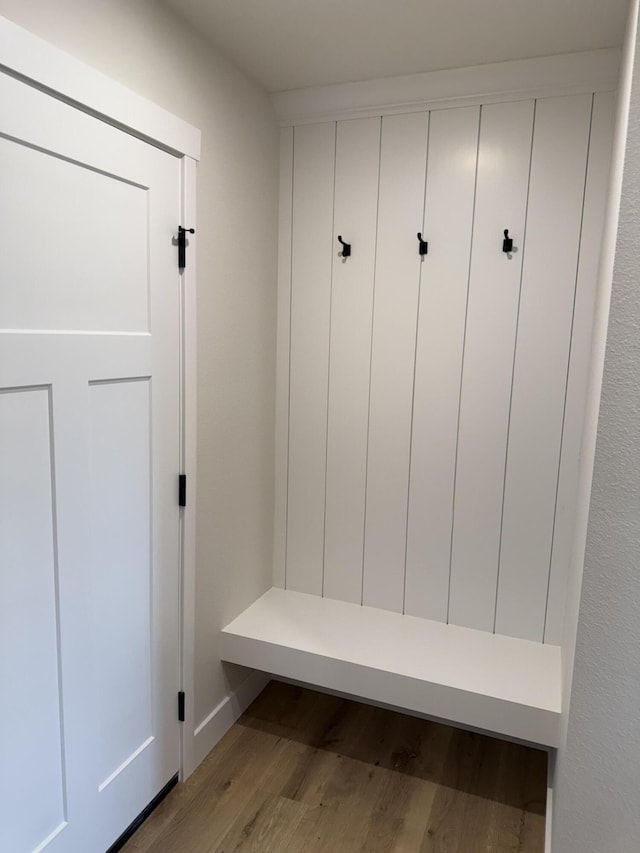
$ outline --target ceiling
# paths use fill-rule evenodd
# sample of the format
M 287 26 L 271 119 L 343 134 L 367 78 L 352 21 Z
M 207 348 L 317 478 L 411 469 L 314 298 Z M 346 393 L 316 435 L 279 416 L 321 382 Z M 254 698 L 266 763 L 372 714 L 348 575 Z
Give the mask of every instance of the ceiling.
M 270 92 L 342 82 L 346 82 L 616 46 L 622 43 L 629 0 L 162 0 L 197 29 L 236 64 Z

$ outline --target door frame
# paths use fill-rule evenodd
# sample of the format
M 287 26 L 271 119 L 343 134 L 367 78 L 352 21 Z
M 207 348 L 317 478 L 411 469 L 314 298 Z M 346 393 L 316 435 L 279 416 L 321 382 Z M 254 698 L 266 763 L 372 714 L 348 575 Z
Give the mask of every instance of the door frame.
M 200 130 L 0 15 L 0 72 L 16 78 L 127 133 L 166 151 L 180 160 L 180 213 L 183 227 L 196 227 L 196 165 L 200 158 L 201 142 Z M 187 474 L 188 490 L 187 506 L 180 510 L 180 590 L 179 594 L 180 644 L 179 654 L 180 660 L 179 689 L 185 693 L 185 720 L 180 726 L 180 779 L 186 779 L 196 767 L 194 732 L 195 727 L 194 706 L 196 461 L 196 268 L 195 238 L 192 236 L 188 267 L 180 275 L 180 439 L 181 473 Z M 178 711 L 178 699 L 176 695 L 176 715 Z

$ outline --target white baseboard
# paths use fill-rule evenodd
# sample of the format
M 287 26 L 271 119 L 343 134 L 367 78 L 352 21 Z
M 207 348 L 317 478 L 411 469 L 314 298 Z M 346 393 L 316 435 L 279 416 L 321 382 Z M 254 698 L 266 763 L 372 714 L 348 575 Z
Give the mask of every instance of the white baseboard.
M 271 680 L 271 676 L 262 672 L 254 671 L 237 689 L 222 700 L 201 722 L 194 731 L 194 768 L 197 767 L 246 709 L 262 691 Z
M 553 801 L 553 795 L 555 772 L 556 754 L 556 750 L 549 750 L 548 761 L 547 788 L 546 808 L 545 819 L 545 840 L 544 853 L 551 853 L 552 835 Z

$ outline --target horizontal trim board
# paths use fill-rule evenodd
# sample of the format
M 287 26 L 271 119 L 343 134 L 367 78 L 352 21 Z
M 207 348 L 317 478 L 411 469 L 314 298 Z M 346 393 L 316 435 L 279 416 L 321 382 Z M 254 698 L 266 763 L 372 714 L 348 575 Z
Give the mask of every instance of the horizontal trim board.
M 505 62 L 396 77 L 278 92 L 272 95 L 278 121 L 284 126 L 340 119 L 422 111 L 505 101 L 613 90 L 617 88 L 621 50 L 612 48 L 563 55 Z
M 200 160 L 201 133 L 198 129 L 63 51 L 0 15 L 0 70 L 24 81 L 92 115 L 172 153 Z
M 222 630 L 221 655 L 223 660 L 401 708 L 546 746 L 557 746 L 561 708 L 561 675 L 560 648 L 516 639 L 292 591 L 273 588 Z

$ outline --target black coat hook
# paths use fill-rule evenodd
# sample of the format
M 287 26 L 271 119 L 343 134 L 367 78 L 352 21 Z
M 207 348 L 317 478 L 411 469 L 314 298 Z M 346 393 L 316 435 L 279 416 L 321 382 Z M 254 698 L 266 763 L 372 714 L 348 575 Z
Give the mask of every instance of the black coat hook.
M 423 256 L 428 253 L 428 242 L 422 239 L 422 232 L 417 232 L 417 238 L 419 242 L 419 255 Z
M 509 233 L 508 229 L 505 229 L 504 232 L 503 249 L 501 250 L 505 253 L 511 253 L 513 249 L 513 239 L 509 237 Z
M 338 240 L 343 247 L 343 249 L 340 255 L 344 258 L 351 256 L 351 244 L 344 242 L 341 235 L 338 235 Z

